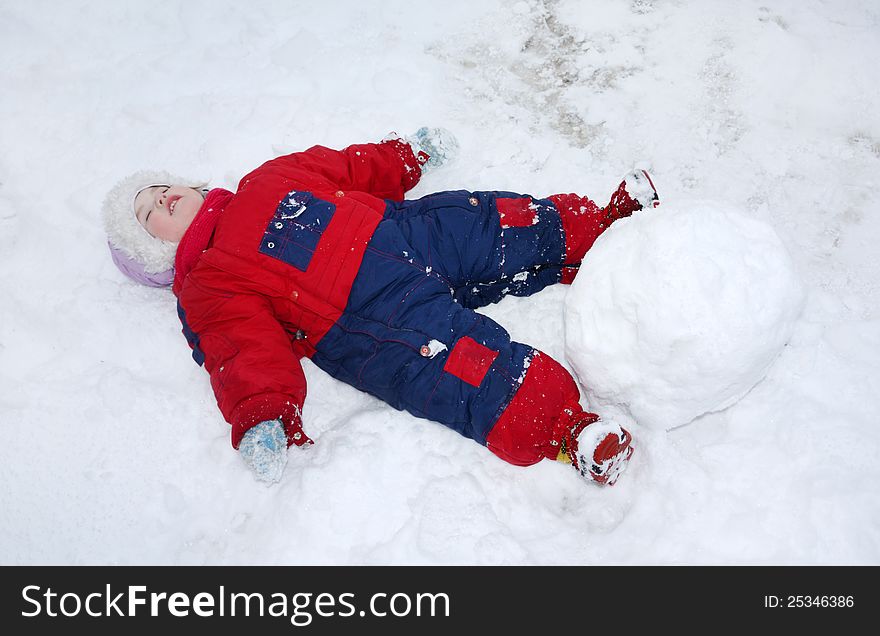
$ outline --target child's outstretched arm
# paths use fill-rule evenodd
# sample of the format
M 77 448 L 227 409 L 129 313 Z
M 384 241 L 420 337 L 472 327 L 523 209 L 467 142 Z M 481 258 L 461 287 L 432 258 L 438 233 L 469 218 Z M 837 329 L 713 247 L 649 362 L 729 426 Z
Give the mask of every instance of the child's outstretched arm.
M 347 190 L 365 192 L 377 197 L 399 201 L 403 199 L 405 193 L 417 184 L 425 169 L 439 165 L 450 158 L 457 147 L 453 136 L 444 130 L 445 136 L 432 135 L 428 132 L 442 130 L 423 128 L 410 137 L 402 137 L 392 134 L 382 142 L 352 145 L 338 151 L 322 146 L 315 146 L 307 150 L 273 159 L 245 177 L 241 183 L 240 188 L 249 180 L 270 172 L 292 179 L 305 189 Z
M 193 350 L 193 358 L 208 371 L 218 405 L 224 417 L 232 425 L 231 442 L 237 450 L 247 432 L 261 423 L 278 420 L 284 435 L 284 448 L 293 445 L 301 446 L 313 443 L 302 429 L 301 413 L 306 394 L 306 381 L 298 358 L 291 348 L 289 336 L 275 317 L 267 300 L 263 297 L 249 294 L 213 294 L 201 287 L 186 285 L 181 292 L 178 308 L 184 332 Z

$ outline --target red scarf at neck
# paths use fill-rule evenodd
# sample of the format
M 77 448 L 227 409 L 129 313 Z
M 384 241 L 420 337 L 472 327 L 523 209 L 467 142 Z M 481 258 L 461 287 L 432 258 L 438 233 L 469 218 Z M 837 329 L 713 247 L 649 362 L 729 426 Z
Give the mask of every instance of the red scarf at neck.
M 202 253 L 209 247 L 216 226 L 222 212 L 233 196 L 233 192 L 220 188 L 209 190 L 204 202 L 186 231 L 177 248 L 174 267 L 175 272 L 172 290 L 175 295 L 179 295 L 184 280 L 188 274 L 195 266 Z

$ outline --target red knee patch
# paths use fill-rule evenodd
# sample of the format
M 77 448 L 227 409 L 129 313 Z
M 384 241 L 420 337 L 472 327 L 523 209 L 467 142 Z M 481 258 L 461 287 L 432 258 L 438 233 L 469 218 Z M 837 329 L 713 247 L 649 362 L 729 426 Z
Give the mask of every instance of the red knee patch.
M 477 342 L 469 337 L 465 336 L 458 340 L 454 346 L 444 366 L 444 371 L 450 373 L 463 381 L 476 387 L 480 385 L 489 369 L 499 353 Z
M 531 198 L 496 198 L 496 204 L 500 217 L 501 228 L 518 227 L 525 227 L 533 225 L 537 222 L 536 209 Z

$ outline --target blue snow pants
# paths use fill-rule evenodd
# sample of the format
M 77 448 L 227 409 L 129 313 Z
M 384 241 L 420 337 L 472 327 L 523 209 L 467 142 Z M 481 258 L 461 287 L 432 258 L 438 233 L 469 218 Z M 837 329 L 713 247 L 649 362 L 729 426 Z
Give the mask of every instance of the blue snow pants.
M 388 202 L 385 214 L 369 242 L 342 316 L 317 345 L 312 361 L 330 375 L 418 417 L 437 421 L 485 445 L 486 437 L 518 389 L 535 349 L 512 340 L 504 328 L 473 309 L 498 301 L 507 294 L 527 296 L 561 280 L 565 254 L 565 237 L 560 216 L 551 201 L 514 193 L 450 191 L 402 202 Z M 520 208 L 526 198 L 528 223 L 503 223 L 498 204 L 518 203 Z

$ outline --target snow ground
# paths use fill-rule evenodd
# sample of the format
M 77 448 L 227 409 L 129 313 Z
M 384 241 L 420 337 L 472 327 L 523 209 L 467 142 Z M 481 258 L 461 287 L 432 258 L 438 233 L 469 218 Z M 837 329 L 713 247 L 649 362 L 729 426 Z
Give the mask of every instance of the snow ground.
M 880 290 L 880 219 L 880 100 L 873 60 L 880 58 L 880 10 L 876 2 L 643 0 L 331 3 L 235 2 L 5 0 L 0 5 L 0 327 L 0 481 L 0 564 L 880 564 Z M 806 311 L 789 346 L 763 381 L 735 406 L 668 433 L 632 426 L 639 447 L 629 470 L 612 490 L 583 484 L 562 465 L 546 462 L 526 470 L 505 464 L 469 440 L 381 404 L 305 365 L 310 386 L 303 419 L 316 447 L 292 454 L 283 481 L 272 489 L 254 481 L 231 449 L 204 371 L 193 364 L 175 316 L 173 295 L 126 282 L 109 260 L 98 216 L 103 195 L 116 180 L 138 168 L 159 167 L 228 187 L 266 158 L 319 143 L 336 147 L 438 124 L 454 130 L 463 146 L 458 163 L 428 176 L 410 196 L 448 188 L 505 189 L 540 195 L 573 190 L 604 200 L 635 161 L 646 161 L 665 201 L 686 197 L 723 199 L 770 223 L 785 241 L 809 290 Z M 486 310 L 515 336 L 562 359 L 562 307 L 566 291 L 561 285 L 528 299 L 509 299 Z

